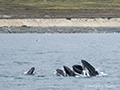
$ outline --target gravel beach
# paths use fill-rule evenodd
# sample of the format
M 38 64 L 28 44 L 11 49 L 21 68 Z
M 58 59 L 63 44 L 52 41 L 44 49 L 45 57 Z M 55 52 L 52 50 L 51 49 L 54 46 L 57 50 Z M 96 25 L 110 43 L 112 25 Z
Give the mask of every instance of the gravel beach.
M 120 31 L 120 18 L 56 18 L 52 19 L 0 19 L 0 33 L 119 33 Z
M 53 19 L 0 19 L 0 27 L 7 26 L 17 26 L 17 27 L 25 25 L 27 26 L 40 27 L 120 27 L 120 18 L 55 18 Z

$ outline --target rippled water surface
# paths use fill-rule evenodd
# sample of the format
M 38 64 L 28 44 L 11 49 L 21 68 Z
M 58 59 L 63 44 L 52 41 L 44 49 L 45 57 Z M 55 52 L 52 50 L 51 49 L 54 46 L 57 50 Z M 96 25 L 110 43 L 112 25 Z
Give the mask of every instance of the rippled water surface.
M 0 89 L 3 90 L 119 90 L 120 86 L 120 34 L 114 34 L 116 33 L 112 34 L 0 34 Z M 81 59 L 83 59 L 89 62 L 100 72 L 107 74 L 108 75 L 101 75 L 94 77 L 86 78 L 88 77 L 59 77 L 55 75 L 54 74 L 55 69 L 60 68 L 64 65 L 65 65 L 71 68 L 73 64 L 81 64 Z M 35 72 L 36 72 L 34 76 L 32 75 L 33 76 L 24 75 L 23 73 L 28 70 L 33 66 L 36 68 Z

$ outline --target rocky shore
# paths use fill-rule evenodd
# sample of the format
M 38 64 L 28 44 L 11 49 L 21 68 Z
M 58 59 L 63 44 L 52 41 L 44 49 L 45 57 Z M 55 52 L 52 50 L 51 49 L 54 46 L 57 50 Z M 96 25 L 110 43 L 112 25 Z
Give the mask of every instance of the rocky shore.
M 8 27 L 9 26 L 3 26 L 5 27 L 0 27 L 0 33 L 120 33 L 120 27 L 34 27 L 30 26 L 32 27 L 27 26 L 23 26 L 19 27 L 12 26 Z

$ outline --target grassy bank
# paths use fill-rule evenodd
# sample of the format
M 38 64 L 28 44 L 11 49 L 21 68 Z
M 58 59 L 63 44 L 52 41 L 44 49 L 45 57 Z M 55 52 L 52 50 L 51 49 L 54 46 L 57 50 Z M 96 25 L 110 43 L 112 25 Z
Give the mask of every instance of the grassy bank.
M 120 10 L 120 0 L 0 0 L 0 9 L 7 9 L 18 10 L 22 10 L 37 9 L 76 9 L 89 10 L 93 9 L 91 10 L 98 9 L 102 10 L 107 9 L 111 9 Z
M 64 18 L 68 17 L 75 18 L 91 18 L 112 17 L 116 18 L 120 17 L 120 0 L 0 0 L 0 18 L 47 18 Z

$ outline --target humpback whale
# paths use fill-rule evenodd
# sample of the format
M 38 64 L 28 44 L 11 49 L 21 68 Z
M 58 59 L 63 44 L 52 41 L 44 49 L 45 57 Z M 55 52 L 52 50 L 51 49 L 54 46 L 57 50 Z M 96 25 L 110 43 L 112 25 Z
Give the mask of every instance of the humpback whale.
M 34 75 L 35 67 L 33 67 L 28 71 L 23 73 L 26 75 Z
M 76 73 L 83 74 L 89 76 L 95 76 L 99 74 L 91 64 L 84 60 L 81 60 L 83 66 L 79 65 L 73 65 L 73 69 Z M 87 68 L 88 72 L 87 74 L 86 70 Z
M 59 76 L 65 76 L 63 70 L 59 69 L 56 69 L 56 75 Z
M 85 68 L 87 68 L 88 72 L 89 70 L 89 75 L 91 76 L 95 76 L 99 74 L 91 64 L 84 60 L 81 60 L 82 63 Z
M 85 76 L 96 76 L 96 75 L 99 75 L 98 71 L 96 71 L 96 69 L 91 64 L 84 60 L 81 60 L 82 66 L 81 65 L 74 65 L 72 67 L 73 68 L 73 71 L 68 67 L 67 66 L 63 66 L 64 69 L 64 71 L 60 69 L 56 69 L 57 74 L 56 74 L 57 76 L 74 76 L 74 77 L 77 76 L 79 74 L 79 75 L 85 75 Z M 86 69 L 88 70 L 86 71 Z M 78 74 L 75 73 L 78 73 Z M 88 71 L 88 72 L 87 72 Z M 65 72 L 65 73 L 64 72 Z
M 83 69 L 81 65 L 73 65 L 72 67 L 75 72 L 81 74 L 83 73 Z
M 56 69 L 56 73 L 54 73 L 58 76 L 76 76 L 75 72 L 72 71 L 69 67 L 65 66 L 63 66 L 64 70 L 64 71 L 60 69 Z
M 67 75 L 70 76 L 76 76 L 76 75 L 69 67 L 65 66 L 63 66 L 64 69 L 67 77 Z

